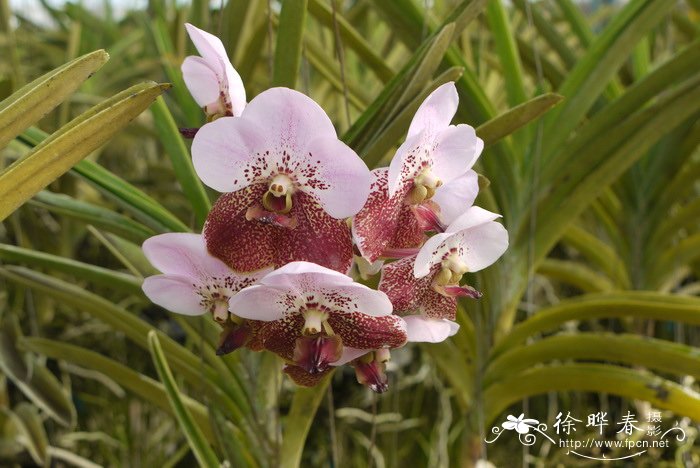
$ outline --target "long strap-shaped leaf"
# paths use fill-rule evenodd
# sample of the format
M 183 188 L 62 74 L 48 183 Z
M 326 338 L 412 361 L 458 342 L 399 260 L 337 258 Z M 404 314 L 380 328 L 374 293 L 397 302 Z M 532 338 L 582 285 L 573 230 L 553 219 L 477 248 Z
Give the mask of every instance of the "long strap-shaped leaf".
M 0 103 L 0 148 L 2 148 L 25 129 L 40 119 L 62 102 L 109 59 L 109 55 L 103 50 L 99 50 L 78 58 L 38 78 L 25 86 Z
M 169 85 L 145 83 L 133 87 L 117 95 L 109 106 L 86 119 L 81 119 L 74 125 L 69 124 L 55 133 L 32 151 L 29 155 L 13 164 L 0 174 L 0 220 L 5 218 L 29 198 L 67 171 L 78 162 L 107 141 L 123 127 L 147 108 Z
M 205 467 L 216 468 L 219 466 L 218 458 L 210 446 L 200 428 L 195 422 L 191 413 L 184 402 L 168 364 L 155 331 L 150 331 L 148 335 L 148 341 L 153 361 L 168 398 L 181 428 L 185 435 L 195 457 L 201 466 Z
M 283 0 L 279 18 L 279 25 L 274 59 L 273 82 L 274 86 L 285 86 L 291 88 L 295 87 L 300 68 L 302 48 L 302 40 L 307 8 L 307 0 Z
M 538 367 L 522 373 L 512 375 L 484 389 L 485 413 L 485 420 L 488 425 L 509 405 L 526 397 L 553 391 L 580 391 L 603 392 L 651 402 L 655 407 L 672 410 L 677 414 L 687 416 L 700 421 L 700 395 L 694 391 L 683 387 L 676 383 L 645 372 L 615 366 L 598 364 L 568 364 L 562 365 Z

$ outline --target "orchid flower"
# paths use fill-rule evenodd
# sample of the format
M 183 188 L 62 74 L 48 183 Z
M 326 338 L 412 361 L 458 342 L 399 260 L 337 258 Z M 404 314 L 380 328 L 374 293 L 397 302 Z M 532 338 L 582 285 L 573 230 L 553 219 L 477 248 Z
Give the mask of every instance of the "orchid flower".
M 238 291 L 257 282 L 269 269 L 246 275 L 240 275 L 234 272 L 221 261 L 210 255 L 207 251 L 204 240 L 201 235 L 185 233 L 167 233 L 148 238 L 143 245 L 144 253 L 153 266 L 163 273 L 145 278 L 142 288 L 147 297 L 156 304 L 173 312 L 186 315 L 201 315 L 209 313 L 215 321 L 223 327 L 219 349 L 219 354 L 224 354 L 244 345 L 250 337 L 252 327 L 237 317 L 231 316 L 228 310 L 228 302 Z
M 246 104 L 246 93 L 240 76 L 230 63 L 224 47 L 219 38 L 186 22 L 185 27 L 200 56 L 187 56 L 182 64 L 181 69 L 186 86 L 195 100 L 207 115 L 207 120 L 211 121 L 224 116 L 240 116 Z
M 449 125 L 457 109 L 458 97 L 454 83 L 450 82 L 439 87 L 429 95 L 419 108 L 410 125 L 407 138 L 397 151 L 388 169 L 375 169 L 369 198 L 365 206 L 355 217 L 353 223 L 353 234 L 360 253 L 371 263 L 382 257 L 400 257 L 415 253 L 425 240 L 425 231 L 441 232 L 473 203 L 478 191 L 478 181 L 476 173 L 471 169 L 483 148 L 483 141 L 477 137 L 473 128 L 465 124 Z
M 350 277 L 333 270 L 308 262 L 292 262 L 266 275 L 255 285 L 243 289 L 229 301 L 229 310 L 238 317 L 264 322 L 256 332 L 256 340 L 260 341 L 263 347 L 279 355 L 289 363 L 286 372 L 296 381 L 303 384 L 313 384 L 321 374 L 328 372 L 330 365 L 341 358 L 344 347 L 363 349 L 381 349 L 398 347 L 406 342 L 405 324 L 401 318 L 391 314 L 392 308 L 391 303 L 385 294 L 354 282 Z
M 301 93 L 285 88 L 274 88 L 261 93 L 248 104 L 240 117 L 219 119 L 203 127 L 196 135 L 192 145 L 193 163 L 199 176 L 205 184 L 225 194 L 220 197 L 210 212 L 203 231 L 209 251 L 237 271 L 254 271 L 271 265 L 278 267 L 293 261 L 310 261 L 346 274 L 351 269 L 353 254 L 351 233 L 345 218 L 352 216 L 363 207 L 369 193 L 370 175 L 366 166 L 353 150 L 340 141 L 330 120 L 318 104 Z
M 456 319 L 456 297 L 478 298 L 482 295 L 469 285 L 460 286 L 460 281 L 465 273 L 478 271 L 494 263 L 506 250 L 508 243 L 507 230 L 494 220 L 500 216 L 478 207 L 473 206 L 448 226 L 445 232 L 434 235 L 423 246 L 415 257 L 407 257 L 383 267 L 379 289 L 387 294 L 393 304 L 395 313 L 403 317 L 407 325 L 408 340 L 435 342 L 442 341 L 456 332 L 459 325 L 451 321 Z

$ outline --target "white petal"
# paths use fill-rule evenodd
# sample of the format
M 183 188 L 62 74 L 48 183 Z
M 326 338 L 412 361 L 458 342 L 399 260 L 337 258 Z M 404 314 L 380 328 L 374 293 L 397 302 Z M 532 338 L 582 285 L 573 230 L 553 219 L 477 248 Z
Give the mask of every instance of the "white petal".
M 201 304 L 201 298 L 197 293 L 190 278 L 186 277 L 170 275 L 159 275 L 146 278 L 143 283 L 142 288 L 147 297 L 154 303 L 170 311 L 186 315 L 200 315 L 205 313 L 205 310 Z
M 219 79 L 216 74 L 204 59 L 194 56 L 189 56 L 182 62 L 181 69 L 186 86 L 199 106 L 204 107 L 218 100 L 220 95 L 220 88 Z
M 501 215 L 490 212 L 478 206 L 473 206 L 465 211 L 447 227 L 446 232 L 453 233 L 467 229 L 478 225 L 487 223 L 501 217 Z
M 358 283 L 350 283 L 352 284 L 341 286 L 335 286 L 331 288 L 327 288 L 324 293 L 327 301 L 336 297 L 346 298 L 352 301 L 352 305 L 344 306 L 349 309 L 348 312 L 361 312 L 364 314 L 372 316 L 381 316 L 390 315 L 393 310 L 392 304 L 386 294 Z
M 272 147 L 284 149 L 297 157 L 306 157 L 310 143 L 316 139 L 338 137 L 331 121 L 324 111 L 315 101 L 301 93 L 287 88 L 271 88 L 257 95 L 245 108 L 242 117 L 257 124 L 259 128 L 263 129 L 267 141 Z
M 258 284 L 243 289 L 231 298 L 229 302 L 229 311 L 235 315 L 244 318 L 253 320 L 270 321 L 276 320 L 282 318 L 289 311 L 289 307 L 285 303 L 285 299 L 288 294 L 285 290 Z
M 345 364 L 366 354 L 373 350 L 366 350 L 354 348 L 348 346 L 344 346 L 341 358 L 337 361 L 331 363 L 331 366 L 341 366 Z
M 464 213 L 471 207 L 475 200 L 479 190 L 478 183 L 478 177 L 475 171 L 470 170 L 463 175 L 439 187 L 431 199 L 440 206 L 440 219 L 446 225 L 452 224 L 458 217 Z
M 476 135 L 474 129 L 470 126 L 465 124 L 461 124 L 456 126 L 450 126 L 438 134 L 436 142 L 436 146 L 431 155 L 432 161 L 432 171 L 443 183 L 447 183 L 463 174 L 473 166 L 480 153 L 483 143 Z
M 426 98 L 417 111 L 412 121 L 408 131 L 408 138 L 425 130 L 429 132 L 437 132 L 447 127 L 454 116 L 457 110 L 459 99 L 457 91 L 454 82 L 449 82 L 442 85 L 435 90 Z
M 491 221 L 486 223 L 461 231 L 454 236 L 455 241 L 459 244 L 460 257 L 467 266 L 470 272 L 475 272 L 491 265 L 504 253 L 508 246 L 508 234 L 505 228 L 499 223 Z
M 427 276 L 434 265 L 441 261 L 444 247 L 443 242 L 451 237 L 451 233 L 439 233 L 429 238 L 421 248 L 416 257 L 414 264 L 414 276 L 417 278 L 421 278 Z
M 184 23 L 190 38 L 202 57 L 216 72 L 218 76 L 223 76 L 223 71 L 220 64 L 229 62 L 228 56 L 221 40 L 217 37 L 188 23 Z
M 321 285 L 332 286 L 343 286 L 354 283 L 352 278 L 339 272 L 324 267 L 314 263 L 302 261 L 298 261 L 289 263 L 278 269 L 268 274 L 259 283 L 269 286 L 291 288 L 315 288 Z
M 228 86 L 228 92 L 232 107 L 233 116 L 240 116 L 242 113 L 246 105 L 246 92 L 241 78 L 239 74 L 231 64 L 227 60 L 224 64 L 225 76 Z
M 407 334 L 409 342 L 429 342 L 434 343 L 441 342 L 453 335 L 458 331 L 459 327 L 457 323 L 444 319 L 433 319 L 418 315 L 411 315 L 403 318 L 407 326 Z
M 234 117 L 222 117 L 202 127 L 196 134 L 192 144 L 192 152 L 193 164 L 198 175 L 203 182 L 210 187 L 220 192 L 232 192 L 244 188 L 253 183 L 267 180 L 271 171 L 259 172 L 259 165 L 256 160 L 264 159 L 262 152 L 266 146 L 259 128 L 253 123 L 242 118 Z M 251 166 L 255 166 L 255 170 L 251 170 Z
M 308 152 L 317 171 L 314 178 L 307 181 L 307 190 L 315 194 L 326 212 L 331 216 L 338 219 L 349 217 L 357 213 L 364 205 L 369 195 L 371 179 L 370 172 L 366 165 L 354 151 L 334 136 L 313 140 L 308 148 Z
M 144 253 L 153 266 L 163 273 L 171 275 L 176 275 L 193 279 L 199 281 L 206 281 L 206 278 L 231 276 L 232 272 L 226 264 L 209 254 L 202 236 L 198 234 L 184 233 L 167 233 L 148 238 L 143 245 Z

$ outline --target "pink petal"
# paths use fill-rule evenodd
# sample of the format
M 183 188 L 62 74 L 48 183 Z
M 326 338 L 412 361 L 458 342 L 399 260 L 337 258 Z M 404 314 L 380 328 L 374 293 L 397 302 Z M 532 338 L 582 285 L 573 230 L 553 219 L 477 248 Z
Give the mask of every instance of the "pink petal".
M 468 208 L 472 206 L 478 194 L 479 189 L 478 184 L 478 177 L 475 171 L 469 170 L 463 175 L 443 185 L 437 189 L 432 199 L 440 208 L 440 218 L 443 224 L 449 226 L 458 217 L 465 212 Z
M 334 135 L 330 137 L 320 138 L 311 141 L 307 148 L 309 155 L 317 169 L 312 177 L 303 182 L 307 190 L 316 195 L 324 210 L 334 218 L 345 218 L 356 214 L 364 206 L 370 191 L 370 172 L 366 165 L 353 150 L 339 140 Z
M 283 318 L 289 310 L 289 306 L 287 302 L 290 296 L 286 291 L 258 284 L 243 289 L 233 296 L 229 301 L 229 311 L 235 315 L 247 319 L 263 321 L 273 321 Z
M 349 346 L 344 346 L 342 355 L 339 359 L 331 364 L 332 366 L 336 367 L 344 365 L 372 351 L 373 350 L 367 349 L 361 349 L 353 348 Z
M 357 312 L 329 314 L 328 322 L 335 333 L 341 337 L 343 344 L 354 348 L 367 349 L 396 348 L 403 345 L 406 341 L 405 324 L 401 318 L 395 315 L 373 316 Z
M 443 319 L 434 319 L 425 317 L 418 315 L 411 315 L 404 317 L 407 327 L 408 342 L 427 342 L 434 343 L 441 342 L 453 335 L 458 331 L 459 327 L 458 323 Z
M 199 106 L 204 107 L 218 100 L 220 96 L 220 88 L 219 79 L 216 73 L 202 57 L 189 56 L 182 62 L 181 69 L 186 86 Z
M 193 164 L 198 175 L 203 182 L 210 187 L 220 192 L 231 192 L 242 189 L 252 184 L 266 182 L 272 172 L 266 161 L 269 156 L 265 149 L 266 145 L 260 129 L 256 124 L 242 118 L 230 117 L 222 117 L 202 127 L 196 134 L 192 144 L 192 156 Z
M 353 219 L 353 236 L 362 256 L 370 262 L 375 262 L 379 257 L 383 256 L 387 248 L 408 248 L 420 246 L 425 238 L 413 214 L 403 201 L 405 193 L 397 193 L 393 198 L 388 196 L 387 182 L 388 172 L 385 168 L 372 170 L 373 180 L 369 197 L 364 207 Z
M 142 288 L 147 297 L 154 303 L 170 311 L 185 315 L 202 315 L 207 311 L 201 302 L 202 298 L 196 291 L 191 279 L 187 277 L 170 275 L 157 275 L 146 278 L 143 283 Z
M 464 230 L 493 221 L 501 217 L 501 215 L 490 212 L 478 206 L 472 206 L 451 223 L 445 231 L 449 233 L 453 233 Z
M 198 282 L 207 280 L 212 277 L 226 277 L 231 275 L 231 270 L 221 261 L 214 257 L 207 251 L 204 239 L 201 235 L 186 233 L 167 233 L 148 238 L 143 245 L 144 253 L 153 266 L 163 273 L 186 277 Z
M 242 113 L 246 105 L 246 92 L 241 78 L 238 72 L 236 71 L 228 60 L 224 60 L 224 66 L 225 74 L 224 78 L 227 83 L 228 97 L 231 103 L 232 109 L 233 116 L 240 116 Z
M 325 138 L 336 138 L 337 135 L 332 123 L 324 111 L 315 101 L 301 93 L 287 88 L 271 88 L 257 95 L 245 108 L 242 117 L 254 123 L 265 130 L 266 141 L 270 146 L 270 150 L 274 148 L 285 149 L 295 158 L 301 158 L 306 159 L 309 147 L 314 140 Z
M 483 148 L 483 142 L 476 136 L 475 131 L 471 126 L 465 124 L 461 124 L 456 126 L 451 126 L 443 130 L 437 135 L 435 147 L 431 154 L 432 160 L 432 172 L 444 183 L 448 183 L 452 180 L 464 174 L 467 170 L 471 169 Z
M 408 131 L 408 138 L 425 130 L 432 132 L 437 132 L 447 127 L 454 116 L 457 110 L 459 99 L 457 91 L 453 82 L 448 82 L 435 89 L 425 100 L 418 109 L 412 121 Z
M 304 289 L 311 289 L 315 290 L 321 287 L 328 287 L 345 286 L 353 283 L 353 279 L 346 275 L 314 263 L 303 261 L 296 261 L 287 264 L 268 274 L 260 280 L 260 284 L 276 287 L 285 288 L 302 291 Z
M 422 278 L 426 276 L 432 271 L 433 267 L 441 263 L 443 255 L 447 252 L 448 249 L 445 243 L 452 235 L 452 233 L 438 233 L 428 239 L 417 254 L 414 265 L 414 273 L 416 278 Z
M 421 278 L 416 278 L 413 273 L 414 267 L 414 258 L 406 258 L 384 266 L 382 270 L 382 276 L 378 285 L 378 289 L 386 293 L 394 307 L 394 313 L 402 316 L 418 314 L 422 314 L 432 318 L 445 318 L 449 320 L 454 320 L 456 316 L 456 299 L 444 296 L 436 292 L 432 287 L 433 272 Z
M 185 23 L 185 27 L 193 43 L 204 60 L 211 64 L 218 64 L 220 59 L 224 59 L 224 62 L 228 62 L 228 57 L 225 49 L 220 39 L 215 36 L 188 23 Z M 222 74 L 224 70 L 216 69 L 217 74 Z

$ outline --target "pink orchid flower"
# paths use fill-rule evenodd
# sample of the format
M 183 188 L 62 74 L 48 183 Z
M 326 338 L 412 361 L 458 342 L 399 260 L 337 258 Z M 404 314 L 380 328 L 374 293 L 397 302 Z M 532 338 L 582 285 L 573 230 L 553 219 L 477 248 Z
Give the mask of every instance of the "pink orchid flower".
M 264 348 L 278 354 L 290 364 L 286 371 L 296 381 L 310 386 L 329 370 L 330 365 L 341 358 L 344 347 L 363 349 L 375 349 L 394 348 L 406 343 L 405 325 L 402 319 L 392 314 L 391 303 L 385 294 L 354 282 L 351 278 L 335 271 L 309 262 L 293 262 L 268 274 L 257 284 L 243 289 L 229 301 L 229 311 L 242 318 L 266 322 L 256 330 L 256 338 Z
M 237 271 L 254 271 L 271 265 L 278 267 L 293 261 L 310 261 L 346 274 L 351 268 L 353 255 L 351 233 L 345 218 L 352 216 L 363 207 L 369 193 L 370 175 L 366 166 L 353 150 L 340 141 L 330 120 L 325 113 L 313 100 L 298 92 L 285 88 L 274 88 L 261 93 L 248 104 L 240 117 L 219 119 L 203 127 L 196 135 L 192 145 L 193 163 L 199 176 L 205 184 L 225 194 L 220 197 L 210 212 L 203 232 L 209 251 Z
M 407 325 L 408 341 L 440 342 L 457 332 L 458 325 L 452 321 L 456 319 L 456 297 L 478 298 L 482 295 L 469 285 L 460 286 L 460 281 L 465 273 L 478 271 L 494 263 L 505 251 L 508 245 L 507 230 L 494 220 L 500 216 L 478 207 L 473 206 L 448 226 L 445 232 L 434 235 L 423 245 L 416 257 L 408 257 L 384 266 L 378 289 L 387 294 L 393 304 L 395 313 L 403 317 Z
M 143 243 L 143 251 L 153 266 L 163 273 L 145 278 L 142 288 L 147 297 L 156 304 L 173 312 L 186 315 L 202 315 L 208 313 L 223 327 L 218 353 L 224 354 L 246 344 L 251 334 L 251 326 L 238 318 L 231 316 L 228 310 L 229 299 L 242 289 L 255 283 L 270 270 L 264 270 L 248 275 L 240 275 L 234 272 L 221 261 L 210 255 L 207 251 L 204 240 L 201 235 L 185 233 L 168 233 L 151 237 Z
M 246 104 L 246 93 L 240 76 L 230 62 L 221 40 L 215 36 L 186 22 L 185 27 L 200 56 L 188 56 L 183 62 L 181 68 L 186 86 L 195 100 L 207 115 L 208 122 L 223 116 L 240 116 Z
M 483 141 L 477 137 L 473 128 L 465 124 L 449 125 L 457 109 L 458 97 L 454 83 L 450 82 L 439 87 L 424 101 L 416 113 L 409 128 L 407 139 L 397 151 L 388 168 L 374 169 L 370 195 L 365 206 L 353 219 L 353 232 L 355 241 L 363 257 L 372 263 L 380 257 L 400 257 L 415 253 L 425 240 L 425 231 L 441 232 L 473 203 L 478 191 L 478 181 L 476 173 L 471 169 L 483 148 Z

